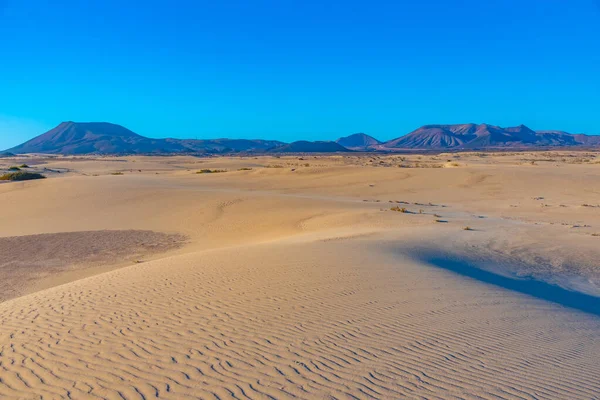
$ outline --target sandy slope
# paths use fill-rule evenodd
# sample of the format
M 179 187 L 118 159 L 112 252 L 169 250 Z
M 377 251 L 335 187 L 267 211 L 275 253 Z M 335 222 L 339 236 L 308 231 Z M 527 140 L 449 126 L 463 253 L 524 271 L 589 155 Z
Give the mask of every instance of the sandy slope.
M 414 163 L 436 163 L 441 160 L 381 158 L 374 163 L 412 163 L 412 168 L 372 167 L 369 158 L 194 159 L 54 160 L 44 166 L 70 170 L 45 181 L 0 185 L 0 200 L 6 208 L 27 211 L 0 215 L 0 236 L 120 229 L 146 230 L 187 235 L 190 244 L 157 259 L 85 278 L 0 303 L 0 396 L 4 398 L 281 398 L 537 398 L 587 399 L 600 397 L 600 316 L 473 279 L 428 264 L 425 255 L 463 258 L 502 269 L 507 275 L 525 274 L 595 294 L 600 276 L 597 260 L 600 223 L 594 186 L 600 176 L 599 165 L 565 156 L 531 165 L 525 158 L 550 156 L 517 154 L 488 157 L 462 155 L 458 168 L 414 168 Z M 225 168 L 231 172 L 216 174 L 193 174 L 198 168 Z M 117 162 L 126 175 L 109 175 Z M 410 214 L 388 210 L 395 205 L 406 207 Z

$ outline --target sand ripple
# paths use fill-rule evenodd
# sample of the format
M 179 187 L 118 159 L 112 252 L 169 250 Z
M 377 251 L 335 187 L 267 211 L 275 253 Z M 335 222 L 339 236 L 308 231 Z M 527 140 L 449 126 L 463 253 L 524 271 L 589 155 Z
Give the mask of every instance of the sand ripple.
M 258 245 L 184 255 L 138 265 L 84 279 L 0 304 L 0 395 L 4 398 L 99 398 L 122 399 L 177 398 L 253 398 L 373 398 L 596 399 L 600 392 L 600 321 L 594 317 L 408 261 L 380 253 L 374 241 L 358 240 Z

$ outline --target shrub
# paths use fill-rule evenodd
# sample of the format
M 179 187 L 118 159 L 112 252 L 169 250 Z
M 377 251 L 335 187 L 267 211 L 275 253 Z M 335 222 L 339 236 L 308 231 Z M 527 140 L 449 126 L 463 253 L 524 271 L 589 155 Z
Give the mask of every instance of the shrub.
M 237 170 L 240 171 L 247 171 L 252 170 L 252 168 L 244 167 Z
M 18 167 L 23 168 L 31 168 L 26 164 L 22 164 Z
M 402 208 L 398 206 L 394 206 L 396 207 L 391 207 L 390 210 L 398 212 L 406 213 L 408 212 L 406 208 L 402 207 Z
M 12 171 L 20 171 L 20 168 L 16 166 L 12 166 L 7 170 Z
M 214 173 L 218 173 L 227 172 L 226 170 L 222 170 L 216 169 L 213 170 L 209 169 L 202 169 L 202 170 L 195 172 L 198 174 Z
M 463 230 L 468 231 L 474 230 L 471 228 L 472 227 L 467 226 L 466 225 L 463 229 Z
M 121 172 L 113 172 L 115 173 L 111 173 L 111 175 L 125 175 Z
M 0 180 L 15 181 L 20 181 L 40 179 L 44 179 L 47 178 L 43 175 L 38 173 L 34 173 L 19 171 L 17 172 L 13 172 L 0 175 Z

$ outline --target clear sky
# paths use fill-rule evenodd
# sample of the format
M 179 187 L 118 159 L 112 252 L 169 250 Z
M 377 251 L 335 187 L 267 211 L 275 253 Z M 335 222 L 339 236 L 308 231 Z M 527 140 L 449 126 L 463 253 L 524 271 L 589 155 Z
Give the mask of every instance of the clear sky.
M 0 149 L 15 145 L 65 120 L 114 122 L 149 137 L 236 137 L 281 139 L 328 139 L 363 131 L 384 140 L 400 136 L 424 124 L 484 122 L 503 126 L 525 124 L 534 129 L 559 129 L 573 132 L 600 133 L 600 2 L 596 0 L 252 0 L 170 1 L 78 0 L 0 0 Z

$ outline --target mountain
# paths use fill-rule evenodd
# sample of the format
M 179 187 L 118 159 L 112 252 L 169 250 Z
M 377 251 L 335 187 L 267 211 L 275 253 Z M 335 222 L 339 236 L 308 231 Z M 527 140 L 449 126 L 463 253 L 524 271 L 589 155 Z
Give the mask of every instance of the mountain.
M 279 141 L 235 139 L 193 140 L 169 139 L 152 139 L 141 136 L 119 125 L 103 122 L 78 123 L 74 122 L 63 122 L 53 129 L 20 145 L 8 150 L 12 153 L 46 153 L 70 155 L 97 154 L 157 154 L 180 153 L 211 153 L 253 151 L 263 151 L 285 144 Z
M 185 149 L 181 144 L 171 143 L 163 139 L 150 139 L 139 135 L 119 125 L 103 122 L 80 123 L 72 122 L 63 122 L 53 129 L 20 145 L 8 150 L 13 153 L 48 153 L 76 155 L 96 153 L 101 154 L 116 154 L 121 153 L 128 154 L 180 152 Z
M 307 153 L 311 152 L 316 153 L 347 152 L 352 151 L 335 142 L 325 141 L 318 141 L 314 142 L 304 141 L 297 141 L 289 144 L 278 147 L 271 150 L 269 152 L 282 153 Z
M 342 137 L 336 140 L 336 143 L 340 144 L 340 145 L 352 150 L 357 150 L 366 151 L 372 149 L 376 146 L 381 144 L 381 142 L 373 137 L 363 133 L 357 133 L 344 137 Z
M 506 147 L 521 148 L 555 146 L 589 146 L 600 145 L 600 137 L 584 135 L 575 135 L 559 131 L 535 131 L 523 125 L 505 128 L 487 124 L 472 124 L 440 125 L 426 125 L 404 136 L 386 142 L 377 148 L 384 150 L 405 149 L 473 149 L 497 148 Z
M 600 136 L 592 136 L 553 130 L 535 131 L 523 125 L 506 128 L 485 124 L 425 125 L 406 135 L 383 143 L 363 132 L 340 138 L 336 142 L 322 141 L 299 141 L 287 144 L 279 141 L 268 140 L 230 139 L 225 138 L 200 140 L 188 139 L 152 139 L 137 134 L 122 126 L 104 122 L 79 123 L 75 122 L 63 122 L 53 129 L 3 153 L 8 154 L 39 153 L 71 155 L 104 154 L 223 154 L 244 152 L 303 153 L 315 152 L 320 153 L 381 150 L 379 151 L 394 151 L 412 149 L 431 149 L 435 150 L 454 149 L 472 150 L 477 149 L 554 147 L 591 147 L 600 146 Z

